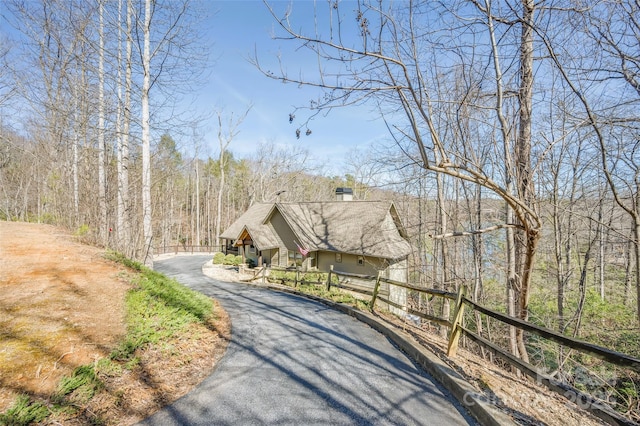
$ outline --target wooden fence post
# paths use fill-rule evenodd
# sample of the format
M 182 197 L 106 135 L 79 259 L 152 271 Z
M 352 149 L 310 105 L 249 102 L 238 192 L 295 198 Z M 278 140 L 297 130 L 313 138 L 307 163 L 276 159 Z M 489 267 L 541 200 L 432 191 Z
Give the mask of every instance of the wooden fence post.
M 299 274 L 299 270 L 298 266 L 296 266 L 295 273 L 295 278 L 294 285 L 296 289 L 298 286 Z
M 377 278 L 375 284 L 371 301 L 369 310 L 372 312 L 374 311 L 375 304 L 379 290 L 380 284 L 381 275 L 381 271 L 378 271 Z
M 266 280 L 266 271 L 267 267 L 265 264 L 262 269 L 262 284 L 265 284 Z
M 451 328 L 448 346 L 447 355 L 449 357 L 455 357 L 458 348 L 459 338 L 461 333 L 460 324 L 462 320 L 464 312 L 464 304 L 463 299 L 465 294 L 465 289 L 464 285 L 460 285 L 457 297 L 456 304 L 456 308 Z
M 334 267 L 333 265 L 330 265 L 330 272 L 329 270 L 326 286 L 326 290 L 330 292 L 332 275 Z

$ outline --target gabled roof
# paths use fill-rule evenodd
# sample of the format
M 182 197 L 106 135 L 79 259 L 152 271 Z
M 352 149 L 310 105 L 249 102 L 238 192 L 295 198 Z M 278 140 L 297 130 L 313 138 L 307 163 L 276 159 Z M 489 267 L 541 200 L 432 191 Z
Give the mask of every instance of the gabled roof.
M 258 203 L 253 205 L 243 214 L 228 228 L 221 234 L 221 238 L 235 240 L 239 238 L 244 230 L 250 235 L 254 245 L 260 250 L 264 250 L 270 248 L 278 247 L 278 241 L 269 225 L 262 222 L 273 206 L 273 203 Z
M 225 239 L 237 239 L 245 226 L 259 250 L 277 246 L 278 240 L 269 222 L 277 210 L 283 217 L 297 238 L 300 244 L 311 251 L 322 250 L 391 259 L 398 259 L 408 255 L 411 249 L 393 203 L 380 201 L 335 201 L 327 202 L 255 204 L 221 235 Z

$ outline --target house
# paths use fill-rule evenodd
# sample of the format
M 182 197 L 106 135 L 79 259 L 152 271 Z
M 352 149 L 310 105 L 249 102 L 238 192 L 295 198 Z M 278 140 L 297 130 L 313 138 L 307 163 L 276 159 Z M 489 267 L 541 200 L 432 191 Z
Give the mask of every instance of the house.
M 403 282 L 407 282 L 407 261 L 411 248 L 394 203 L 386 201 L 352 201 L 351 188 L 337 188 L 335 202 L 265 203 L 254 204 L 229 227 L 221 235 L 229 249 L 236 247 L 245 260 L 259 266 L 266 265 L 285 267 L 298 266 L 303 270 L 329 271 L 331 264 L 336 271 L 366 275 L 377 275 L 381 270 L 383 277 Z

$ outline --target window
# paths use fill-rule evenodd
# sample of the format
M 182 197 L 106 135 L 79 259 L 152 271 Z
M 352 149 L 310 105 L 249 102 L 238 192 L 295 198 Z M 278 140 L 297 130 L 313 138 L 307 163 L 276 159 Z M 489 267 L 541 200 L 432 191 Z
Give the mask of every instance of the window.
M 363 266 L 364 264 L 364 257 L 362 256 L 358 256 L 358 261 L 357 259 L 358 265 L 359 265 Z
M 298 252 L 289 250 L 288 253 L 288 261 L 287 265 L 288 267 L 293 266 L 301 266 L 302 264 L 302 255 Z
M 316 252 L 310 252 L 308 256 L 309 262 L 308 267 L 311 268 L 315 268 L 317 265 L 316 256 Z
M 341 263 L 342 261 L 342 254 L 340 253 L 335 253 L 335 259 L 336 263 Z

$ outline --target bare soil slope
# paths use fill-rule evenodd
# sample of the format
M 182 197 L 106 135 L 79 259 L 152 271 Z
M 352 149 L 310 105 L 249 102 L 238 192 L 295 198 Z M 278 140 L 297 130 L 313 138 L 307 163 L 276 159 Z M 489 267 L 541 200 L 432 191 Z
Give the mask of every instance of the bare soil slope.
M 78 243 L 65 232 L 52 226 L 0 221 L 0 333 L 2 344 L 0 351 L 0 408 L 10 400 L 12 392 L 46 394 L 52 392 L 61 376 L 70 373 L 77 366 L 90 363 L 108 354 L 125 331 L 124 320 L 124 297 L 129 285 L 119 274 L 125 269 L 103 259 L 101 250 Z
M 0 412 L 5 411 L 19 394 L 29 394 L 47 400 L 62 376 L 71 374 L 76 367 L 94 362 L 110 353 L 125 333 L 125 295 L 131 284 L 127 278 L 130 273 L 125 267 L 105 259 L 103 250 L 82 244 L 65 231 L 53 226 L 0 221 Z M 191 337 L 163 343 L 163 348 L 152 348 L 139 355 L 139 366 L 118 376 L 101 378 L 107 383 L 105 391 L 95 397 L 84 409 L 97 414 L 108 424 L 131 424 L 181 396 L 208 375 L 224 352 L 230 329 L 228 318 L 217 304 L 215 322 L 188 331 Z M 82 424 L 82 419 L 57 419 L 63 424 Z

